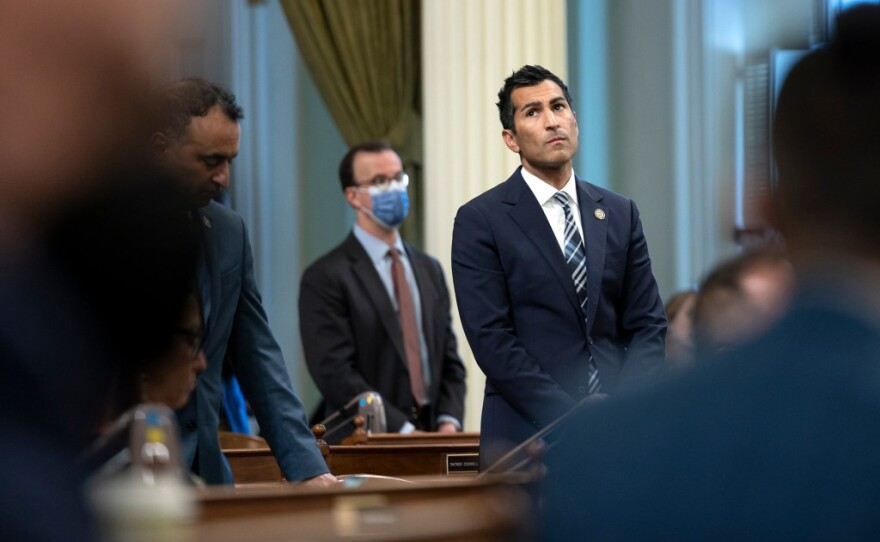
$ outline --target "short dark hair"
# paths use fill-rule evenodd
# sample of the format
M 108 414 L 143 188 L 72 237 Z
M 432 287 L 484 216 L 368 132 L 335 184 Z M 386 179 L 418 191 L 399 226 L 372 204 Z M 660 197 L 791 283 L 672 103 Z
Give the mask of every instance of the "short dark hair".
M 187 78 L 178 81 L 167 87 L 159 104 L 156 130 L 161 132 L 174 139 L 181 138 L 192 118 L 205 116 L 212 107 L 218 106 L 230 120 L 237 122 L 243 118 L 243 110 L 237 103 L 234 94 L 219 85 L 200 78 Z
M 779 185 L 776 197 L 783 235 L 798 232 L 806 243 L 831 245 L 836 249 L 868 253 L 875 257 L 878 253 L 876 239 L 880 232 L 880 215 L 877 211 L 877 203 L 880 199 L 880 53 L 880 5 L 860 5 L 841 12 L 837 20 L 836 33 L 827 46 L 812 52 L 792 69 L 781 90 L 774 121 L 773 148 L 777 161 Z
M 341 161 L 339 167 L 339 178 L 343 192 L 349 187 L 358 185 L 354 179 L 353 166 L 354 158 L 359 152 L 374 153 L 389 151 L 396 152 L 388 142 L 380 140 L 378 141 L 372 141 L 361 143 L 350 148 Z
M 536 86 L 547 79 L 555 83 L 562 89 L 563 94 L 569 105 L 573 110 L 573 101 L 570 95 L 568 88 L 560 78 L 542 66 L 536 65 L 525 65 L 505 79 L 504 84 L 498 94 L 499 101 L 497 102 L 501 123 L 504 129 L 509 129 L 515 133 L 514 118 L 514 108 L 511 98 L 513 90 L 520 87 Z

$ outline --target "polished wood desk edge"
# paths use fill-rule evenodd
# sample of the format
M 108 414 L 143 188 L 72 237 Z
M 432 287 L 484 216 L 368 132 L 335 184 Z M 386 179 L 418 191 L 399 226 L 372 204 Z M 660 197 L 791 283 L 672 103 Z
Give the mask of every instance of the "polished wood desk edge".
M 312 499 L 318 496 L 346 496 L 377 493 L 402 494 L 420 493 L 426 491 L 443 493 L 455 491 L 508 486 L 517 487 L 532 481 L 532 477 L 526 473 L 509 473 L 511 474 L 475 477 L 429 476 L 412 476 L 399 480 L 385 480 L 381 479 L 371 480 L 358 487 L 349 487 L 341 483 L 336 486 L 326 487 L 311 487 L 284 482 L 257 484 L 241 486 L 209 486 L 197 489 L 197 501 L 206 502 L 229 500 L 272 499 L 282 497 L 292 499 Z
M 447 444 L 458 443 L 479 444 L 480 432 L 439 433 L 418 432 L 409 434 L 391 433 L 379 433 L 366 436 L 366 442 L 360 443 L 348 440 L 352 437 L 345 438 L 341 444 L 345 446 L 364 445 L 384 445 Z M 224 431 L 218 431 L 218 439 L 222 450 L 237 449 L 261 449 L 270 447 L 264 438 L 258 436 L 235 433 Z
M 408 434 L 392 433 L 379 433 L 367 435 L 366 441 L 360 445 L 379 444 L 390 444 L 394 443 L 407 444 L 414 444 L 418 443 L 431 444 L 435 443 L 439 444 L 453 442 L 479 443 L 480 433 L 476 432 L 441 433 L 423 432 L 417 432 Z M 343 440 L 342 445 L 358 445 L 351 436 Z
M 531 515 L 531 504 L 523 488 L 507 479 L 488 479 L 440 482 L 430 477 L 422 483 L 391 486 L 381 483 L 360 487 L 311 488 L 288 485 L 244 489 L 208 488 L 197 498 L 199 539 L 209 542 L 239 541 L 244 539 L 374 542 L 378 541 L 439 542 L 488 541 L 496 542 L 530 538 L 518 537 L 528 525 Z M 360 521 L 379 518 L 380 522 Z
M 480 449 L 477 443 L 462 443 L 454 442 L 439 444 L 389 444 L 373 445 L 369 444 L 359 445 L 330 445 L 330 455 L 352 454 L 359 455 L 398 453 L 402 451 L 416 453 L 461 453 L 476 452 Z M 221 450 L 228 456 L 259 456 L 272 453 L 269 447 L 263 448 L 235 448 Z

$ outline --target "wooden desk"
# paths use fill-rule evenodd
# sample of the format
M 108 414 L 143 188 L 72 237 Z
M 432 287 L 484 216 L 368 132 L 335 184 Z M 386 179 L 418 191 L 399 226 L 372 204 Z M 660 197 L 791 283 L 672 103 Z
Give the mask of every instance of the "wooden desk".
M 243 448 L 252 449 L 261 449 L 268 448 L 268 444 L 266 440 L 261 437 L 250 435 L 225 431 L 218 431 L 218 439 L 221 450 L 230 449 L 239 449 Z
M 331 471 L 334 475 L 366 473 L 389 476 L 416 476 L 457 474 L 454 469 L 450 471 L 449 463 L 452 458 L 466 459 L 473 467 L 470 472 L 461 473 L 474 475 L 479 462 L 479 445 L 472 443 L 456 443 L 442 444 L 371 444 L 351 446 L 330 446 L 330 453 L 326 459 Z
M 195 539 L 210 542 L 257 540 L 264 542 L 279 540 L 424 541 L 507 541 L 529 539 L 531 512 L 530 503 L 524 491 L 507 479 L 459 479 L 442 482 L 405 483 L 379 480 L 371 481 L 358 488 L 311 489 L 287 485 L 262 488 L 208 488 L 199 497 L 200 516 L 195 529 Z
M 375 445 L 392 444 L 443 444 L 456 443 L 479 444 L 480 432 L 474 432 L 438 433 L 422 432 L 409 433 L 411 434 L 389 433 L 378 433 L 367 435 L 365 444 Z M 343 440 L 343 445 L 355 445 L 354 438 L 350 436 Z
M 252 448 L 226 449 L 222 450 L 230 466 L 237 486 L 257 483 L 280 482 L 284 479 L 280 469 L 270 449 L 267 447 L 262 449 Z
M 390 444 L 384 445 L 330 446 L 330 452 L 326 459 L 331 472 L 335 475 L 356 474 L 370 474 L 399 477 L 420 476 L 456 475 L 473 476 L 478 464 L 478 443 L 453 443 L 444 444 Z M 224 450 L 237 484 L 276 482 L 282 479 L 280 470 L 269 448 L 241 448 Z

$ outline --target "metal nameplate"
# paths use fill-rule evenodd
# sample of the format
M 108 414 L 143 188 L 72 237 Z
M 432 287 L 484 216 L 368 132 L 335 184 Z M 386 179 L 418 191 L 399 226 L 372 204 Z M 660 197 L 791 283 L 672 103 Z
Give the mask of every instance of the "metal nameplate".
M 474 474 L 479 472 L 479 453 L 464 453 L 462 454 L 446 454 L 446 474 Z

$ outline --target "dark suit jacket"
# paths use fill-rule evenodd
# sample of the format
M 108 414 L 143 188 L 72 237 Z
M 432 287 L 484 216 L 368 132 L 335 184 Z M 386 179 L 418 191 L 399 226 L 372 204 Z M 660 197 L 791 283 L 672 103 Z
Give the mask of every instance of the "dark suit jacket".
M 558 444 L 547 457 L 544 531 L 548 540 L 570 540 L 588 537 L 592 540 L 879 540 L 880 532 L 880 462 L 876 461 L 880 443 L 880 330 L 875 309 L 872 317 L 841 308 L 843 296 L 816 299 L 815 292 L 827 292 L 829 284 L 806 288 L 790 313 L 763 338 L 723 357 L 698 363 L 692 371 L 653 389 L 590 406 L 566 428 Z
M 202 221 L 208 284 L 202 284 L 203 305 L 206 316 L 206 337 L 203 347 L 207 360 L 207 370 L 199 377 L 196 389 L 189 402 L 177 415 L 182 429 L 182 445 L 186 464 L 192 464 L 198 447 L 198 472 L 209 484 L 232 483 L 232 476 L 229 466 L 220 450 L 217 435 L 223 390 L 222 377 L 223 362 L 228 356 L 245 396 L 254 410 L 263 435 L 267 440 L 286 478 L 291 481 L 300 481 L 329 471 L 307 424 L 303 405 L 293 391 L 280 349 L 271 332 L 254 277 L 252 252 L 243 219 L 231 210 L 212 202 L 198 211 L 198 219 Z
M 464 329 L 476 359 L 487 378 L 481 428 L 481 460 L 484 466 L 501 452 L 522 441 L 569 409 L 586 393 L 588 362 L 591 353 L 598 367 L 603 392 L 613 392 L 622 381 L 633 380 L 655 371 L 663 363 L 666 322 L 636 206 L 631 200 L 578 179 L 577 190 L 586 249 L 588 281 L 587 322 L 578 303 L 574 283 L 556 239 L 542 209 L 518 170 L 506 181 L 462 206 L 455 219 L 452 246 L 452 268 L 458 306 Z
M 23 259 L 0 255 L 0 417 L 0 432 L 4 439 L 0 475 L 2 486 L 0 490 L 0 540 L 57 541 L 99 541 L 92 508 L 85 500 L 86 469 L 76 457 L 85 447 L 105 407 L 113 368 L 120 363 L 110 355 L 107 337 L 91 309 L 93 299 L 88 298 L 82 288 L 64 269 L 64 262 L 37 252 Z
M 391 300 L 371 260 L 353 233 L 345 241 L 310 266 L 302 277 L 299 302 L 301 335 L 308 368 L 326 402 L 326 414 L 337 410 L 359 393 L 369 390 L 378 392 L 384 400 L 389 431 L 398 431 L 406 421 L 412 421 L 412 398 L 400 324 Z M 464 421 L 465 368 L 457 353 L 456 339 L 451 326 L 449 294 L 439 262 L 411 246 L 405 244 L 421 298 L 422 321 L 431 372 L 431 387 L 426 390 L 432 406 L 432 413 L 424 418 L 429 425 L 421 429 L 434 430 L 435 415 L 445 414 Z

